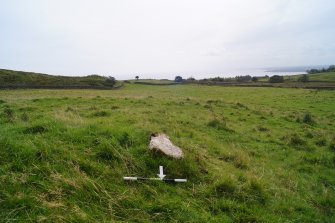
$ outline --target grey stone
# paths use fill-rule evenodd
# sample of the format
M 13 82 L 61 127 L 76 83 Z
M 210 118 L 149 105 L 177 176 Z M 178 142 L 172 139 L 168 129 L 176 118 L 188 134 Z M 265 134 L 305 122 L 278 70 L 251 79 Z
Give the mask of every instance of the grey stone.
M 183 152 L 180 148 L 176 146 L 172 143 L 167 135 L 163 134 L 153 134 L 152 133 L 150 142 L 149 147 L 150 150 L 158 151 L 170 157 L 177 159 L 182 159 L 184 156 Z

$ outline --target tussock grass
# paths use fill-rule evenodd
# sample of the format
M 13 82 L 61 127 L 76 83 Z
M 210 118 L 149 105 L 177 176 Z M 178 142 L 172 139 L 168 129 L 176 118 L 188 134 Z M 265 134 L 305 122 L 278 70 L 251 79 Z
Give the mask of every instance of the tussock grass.
M 307 124 L 311 125 L 315 124 L 315 121 L 310 113 L 305 113 L 302 119 L 302 122 Z
M 3 110 L 3 116 L 8 122 L 12 122 L 14 119 L 14 110 L 8 106 L 9 107 L 5 107 Z
M 230 132 L 234 132 L 233 130 L 228 128 L 226 122 L 218 120 L 219 119 L 213 119 L 213 120 L 207 123 L 208 124 L 206 125 L 210 127 L 218 130 Z
M 262 132 L 266 132 L 270 130 L 268 128 L 263 126 L 259 126 L 258 129 L 258 130 Z
M 106 117 L 110 116 L 110 113 L 106 111 L 99 111 L 95 112 L 91 115 L 94 117 Z
M 22 113 L 20 117 L 22 121 L 27 122 L 29 121 L 29 117 L 27 113 L 25 112 L 23 113 Z
M 26 134 L 39 134 L 44 133 L 48 131 L 48 128 L 42 125 L 34 125 L 36 126 L 28 127 L 25 129 L 24 129 L 23 133 Z

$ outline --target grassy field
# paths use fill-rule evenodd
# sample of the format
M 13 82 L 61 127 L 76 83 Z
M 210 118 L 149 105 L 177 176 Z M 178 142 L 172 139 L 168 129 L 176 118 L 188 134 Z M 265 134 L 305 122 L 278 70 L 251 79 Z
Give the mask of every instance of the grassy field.
M 326 73 L 322 73 L 310 74 L 310 80 L 313 81 L 333 81 L 334 83 L 335 79 L 335 72 L 328 72 Z
M 166 85 L 170 84 L 174 84 L 175 82 L 171 80 L 163 79 L 141 79 L 137 80 L 129 80 L 130 83 L 138 83 L 142 84 L 140 83 L 146 84 L 144 83 L 151 84 L 159 84 L 163 85 L 166 84 Z
M 318 81 L 323 82 L 335 82 L 335 72 L 323 72 L 325 73 L 320 73 L 308 74 L 309 80 L 309 81 L 318 82 Z M 290 81 L 297 81 L 299 77 L 303 76 L 301 75 L 293 75 L 289 76 L 285 76 L 285 80 Z
M 124 88 L 117 90 L 0 90 L 0 221 L 5 222 L 298 222 L 335 222 L 335 91 L 323 91 L 287 88 L 254 88 L 184 85 L 157 86 L 126 84 Z M 149 136 L 153 132 L 163 132 L 169 135 L 172 141 L 185 151 L 185 160 L 173 160 L 148 151 Z M 168 184 L 160 182 L 139 182 L 127 183 L 123 181 L 122 176 L 137 176 L 156 177 L 159 164 L 164 166 L 167 177 L 188 178 L 187 184 Z

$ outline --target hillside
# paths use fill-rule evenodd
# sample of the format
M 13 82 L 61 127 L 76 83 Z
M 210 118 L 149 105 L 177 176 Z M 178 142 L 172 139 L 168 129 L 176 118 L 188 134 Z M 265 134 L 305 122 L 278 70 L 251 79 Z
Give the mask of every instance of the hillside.
M 309 74 L 309 76 L 311 81 L 330 81 L 335 82 L 335 72 L 325 72 L 327 73 L 323 73 Z
M 6 222 L 200 222 L 335 222 L 335 113 L 335 91 L 322 91 L 287 88 L 253 88 L 188 85 L 157 86 L 126 84 L 124 88 L 115 91 L 101 90 L 0 90 L 0 220 Z M 149 135 L 154 132 L 167 133 L 175 144 L 184 150 L 185 160 L 173 160 L 154 153 L 148 150 Z M 156 177 L 159 165 L 163 165 L 168 178 L 187 178 L 189 182 L 182 184 L 171 184 L 160 182 L 123 182 L 123 176 Z
M 325 73 L 321 73 L 307 74 L 308 78 L 309 76 L 309 81 L 316 82 L 335 82 L 335 72 L 323 72 Z M 297 81 L 299 77 L 303 76 L 301 75 L 291 75 L 289 76 L 285 76 L 285 79 L 288 81 Z
M 18 71 L 0 69 L 0 88 L 107 88 L 112 88 L 115 84 L 115 80 L 110 80 L 106 77 L 101 76 L 97 75 L 93 75 L 80 77 L 58 76 L 37 73 Z

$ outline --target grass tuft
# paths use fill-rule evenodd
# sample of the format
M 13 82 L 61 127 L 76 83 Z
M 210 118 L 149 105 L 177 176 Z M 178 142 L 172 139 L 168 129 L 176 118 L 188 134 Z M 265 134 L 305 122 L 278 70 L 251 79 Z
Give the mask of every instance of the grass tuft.
M 238 190 L 237 184 L 236 180 L 235 182 L 232 178 L 226 178 L 218 182 L 214 185 L 214 190 L 215 194 L 219 197 L 233 197 L 235 192 Z
M 110 113 L 106 111 L 99 111 L 95 112 L 91 115 L 94 117 L 106 117 L 110 116 Z
M 322 138 L 318 139 L 315 143 L 316 145 L 322 147 L 322 146 L 326 146 L 327 144 L 327 140 L 325 138 Z
M 117 138 L 117 139 L 119 143 L 122 147 L 129 147 L 133 145 L 134 145 L 134 141 L 131 136 L 128 132 L 124 132 L 120 134 Z
M 218 158 L 221 160 L 232 163 L 236 168 L 241 169 L 248 169 L 249 159 L 244 152 L 238 151 L 232 154 L 220 154 L 222 155 Z
M 48 131 L 48 128 L 44 126 L 40 125 L 36 125 L 31 127 L 26 128 L 23 132 L 25 134 L 40 134 L 44 133 Z
M 234 132 L 233 130 L 228 128 L 226 124 L 226 122 L 218 120 L 219 119 L 215 119 L 211 120 L 211 121 L 207 123 L 207 127 L 208 126 L 215 129 L 220 130 L 226 131 L 229 132 Z
M 315 124 L 315 121 L 310 113 L 305 113 L 302 120 L 303 123 L 311 125 Z
M 13 109 L 9 107 L 5 107 L 3 110 L 3 115 L 5 119 L 9 122 L 12 122 L 14 119 L 14 111 Z
M 330 144 L 329 147 L 330 151 L 335 152 L 335 142 L 334 142 Z
M 300 138 L 300 136 L 296 134 L 292 134 L 289 138 L 289 144 L 293 146 L 302 146 L 306 145 L 306 141 L 304 141 L 304 140 Z
M 69 105 L 65 110 L 65 112 L 72 112 L 76 110 L 71 107 Z
M 269 129 L 263 126 L 259 126 L 258 129 L 258 130 L 262 132 L 266 132 L 270 130 Z
M 29 121 L 29 117 L 27 113 L 25 112 L 20 116 L 22 117 L 20 117 L 22 121 L 27 122 Z

